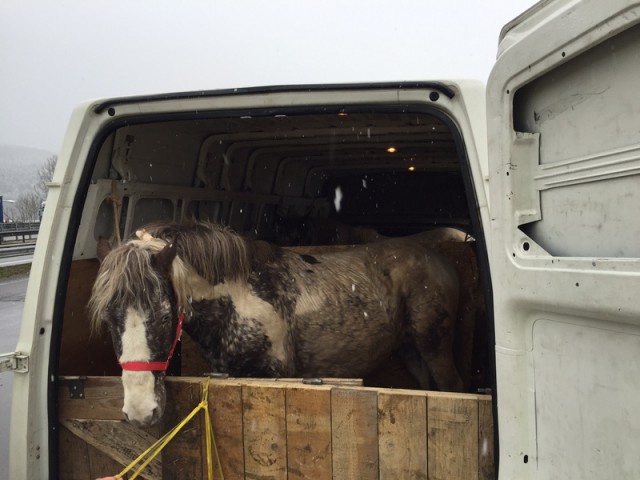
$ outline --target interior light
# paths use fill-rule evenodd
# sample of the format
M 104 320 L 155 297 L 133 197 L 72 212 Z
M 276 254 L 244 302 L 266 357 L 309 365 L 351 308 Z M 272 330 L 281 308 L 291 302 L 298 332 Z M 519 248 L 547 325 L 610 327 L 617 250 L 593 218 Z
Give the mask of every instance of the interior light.
M 343 111 L 340 111 L 338 114 L 338 116 L 348 116 L 348 113 Z
M 391 146 L 387 148 L 387 152 L 390 153 L 395 153 L 397 151 L 396 147 Z
M 415 166 L 410 166 L 409 165 L 408 170 L 412 172 L 415 171 Z

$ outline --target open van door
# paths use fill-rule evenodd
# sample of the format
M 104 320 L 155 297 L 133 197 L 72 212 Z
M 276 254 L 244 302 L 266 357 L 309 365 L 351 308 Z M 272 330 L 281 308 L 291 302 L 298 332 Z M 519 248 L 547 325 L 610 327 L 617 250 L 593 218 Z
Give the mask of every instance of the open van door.
M 490 259 L 494 294 L 497 390 L 500 453 L 499 474 L 500 479 L 640 478 L 640 414 L 640 212 L 640 96 L 637 89 L 640 76 L 640 4 L 622 0 L 541 2 L 503 30 L 498 57 L 487 88 L 491 222 Z

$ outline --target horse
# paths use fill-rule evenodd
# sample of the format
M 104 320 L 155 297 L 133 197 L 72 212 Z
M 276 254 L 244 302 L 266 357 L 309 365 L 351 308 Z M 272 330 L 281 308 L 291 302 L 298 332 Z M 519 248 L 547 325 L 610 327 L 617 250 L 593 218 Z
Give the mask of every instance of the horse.
M 425 365 L 440 390 L 462 391 L 463 386 L 453 360 L 452 347 L 459 289 L 455 267 L 444 257 L 413 242 L 393 239 L 327 254 L 299 254 L 263 241 L 247 239 L 225 226 L 204 222 L 192 222 L 183 224 L 157 223 L 145 226 L 135 237 L 113 249 L 103 240 L 98 246 L 99 270 L 88 305 L 94 331 L 104 324 L 108 325 L 116 354 L 123 369 L 124 416 L 132 425 L 151 426 L 161 418 L 165 404 L 164 375 L 182 328 L 197 342 L 213 371 L 241 377 L 363 377 L 381 365 L 397 350 L 406 351 L 409 370 L 426 386 Z M 417 366 L 410 345 L 421 361 Z

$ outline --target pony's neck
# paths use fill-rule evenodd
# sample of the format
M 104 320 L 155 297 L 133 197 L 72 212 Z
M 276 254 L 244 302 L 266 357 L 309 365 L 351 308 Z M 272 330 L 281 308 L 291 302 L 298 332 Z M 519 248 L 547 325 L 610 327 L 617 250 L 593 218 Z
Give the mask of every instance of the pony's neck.
M 191 314 L 191 304 L 192 300 L 200 301 L 200 300 L 213 298 L 215 289 L 215 286 L 198 274 L 194 268 L 185 262 L 180 257 L 176 257 L 173 262 L 171 270 L 171 279 L 176 295 L 178 306 Z

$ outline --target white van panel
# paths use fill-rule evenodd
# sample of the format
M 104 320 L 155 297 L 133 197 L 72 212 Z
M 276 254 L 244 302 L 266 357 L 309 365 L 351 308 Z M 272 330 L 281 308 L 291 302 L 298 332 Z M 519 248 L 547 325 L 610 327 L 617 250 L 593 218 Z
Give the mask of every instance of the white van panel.
M 532 358 L 534 363 L 535 377 L 538 457 L 546 461 L 540 463 L 538 474 L 541 478 L 611 478 L 612 472 L 617 472 L 616 478 L 635 478 L 640 449 L 636 436 L 640 430 L 640 418 L 637 414 L 638 391 L 640 391 L 640 356 L 628 352 L 640 352 L 640 336 L 637 329 L 620 326 L 602 327 L 603 322 L 585 322 L 578 319 L 560 319 L 550 317 L 536 320 L 533 329 Z
M 640 105 L 633 85 L 637 79 L 640 7 L 629 2 L 559 1 L 542 3 L 505 32 L 498 60 L 488 83 L 488 116 L 493 234 L 490 260 L 493 284 L 496 339 L 496 364 L 500 451 L 500 478 L 638 478 L 640 474 L 638 439 L 640 427 L 633 414 L 640 392 L 640 383 L 633 377 L 638 368 L 640 309 L 636 294 L 640 289 L 640 249 L 637 240 L 640 229 L 640 165 L 637 154 L 640 143 Z

